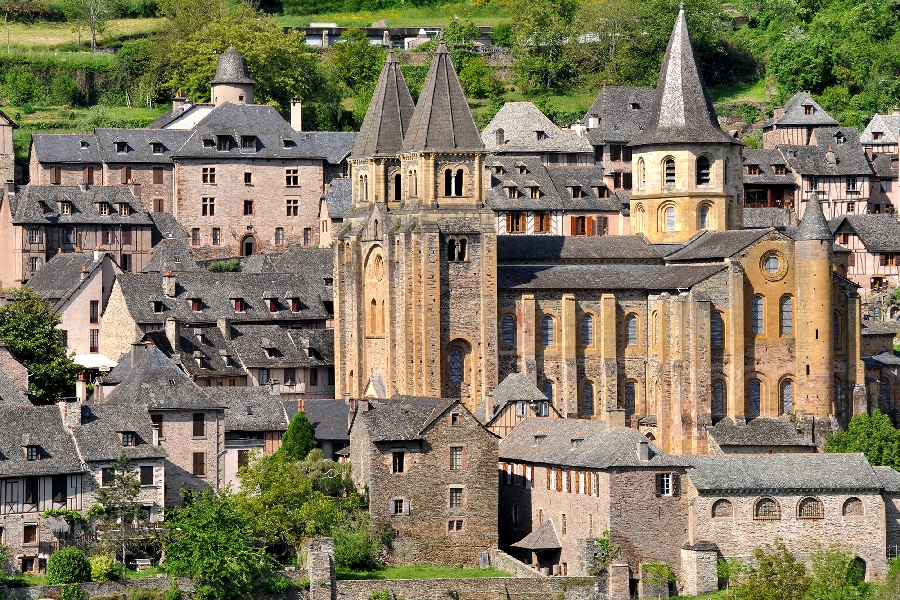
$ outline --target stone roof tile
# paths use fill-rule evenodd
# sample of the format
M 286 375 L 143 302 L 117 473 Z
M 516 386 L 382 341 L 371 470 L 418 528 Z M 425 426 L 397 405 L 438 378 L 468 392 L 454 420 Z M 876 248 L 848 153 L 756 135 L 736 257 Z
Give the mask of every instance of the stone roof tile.
M 562 131 L 531 102 L 506 102 L 480 134 L 486 148 L 495 154 L 516 153 L 560 152 L 573 153 L 593 153 L 593 148 L 586 139 L 571 131 Z M 503 143 L 498 145 L 498 130 L 503 132 Z
M 1 406 L 0 414 L 0 477 L 15 477 L 72 473 L 81 473 L 81 462 L 73 438 L 64 427 L 60 410 L 57 406 L 36 406 L 18 407 Z M 26 460 L 25 446 L 38 446 L 40 450 L 40 460 Z
M 415 110 L 415 106 L 399 64 L 391 50 L 383 66 L 361 127 L 360 132 L 352 151 L 352 158 L 372 157 L 378 155 L 396 155 L 402 150 L 404 138 Z
M 607 86 L 602 88 L 594 102 L 585 115 L 584 124 L 590 127 L 590 120 L 593 116 L 599 120 L 598 127 L 588 129 L 586 136 L 593 145 L 600 145 L 610 143 L 628 143 L 642 132 L 653 104 L 654 87 L 623 87 Z
M 124 452 L 131 459 L 161 458 L 167 455 L 161 447 L 152 445 L 152 422 L 146 405 L 116 405 L 101 404 L 81 407 L 81 425 L 74 427 L 72 431 L 82 456 L 87 461 L 114 461 Z M 136 446 L 122 446 L 121 432 L 131 432 L 136 434 Z
M 805 446 L 815 449 L 815 443 L 808 440 L 798 433 L 793 424 L 786 418 L 761 418 L 753 419 L 745 425 L 736 425 L 732 419 L 728 418 L 723 419 L 709 430 L 709 436 L 720 446 Z
M 694 486 L 701 492 L 721 492 L 725 491 L 769 493 L 808 490 L 869 490 L 876 491 L 883 486 L 863 455 L 850 453 L 753 454 L 684 457 L 692 467 L 688 473 Z

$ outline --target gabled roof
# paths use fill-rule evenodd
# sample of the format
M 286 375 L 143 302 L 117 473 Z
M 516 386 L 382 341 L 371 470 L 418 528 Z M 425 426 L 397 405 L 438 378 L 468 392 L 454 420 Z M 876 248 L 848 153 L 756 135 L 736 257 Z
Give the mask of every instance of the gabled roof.
M 794 174 L 787 168 L 788 162 L 778 149 L 744 149 L 743 154 L 743 166 L 754 165 L 758 167 L 758 174 L 752 175 L 744 169 L 743 180 L 745 187 L 757 184 L 767 185 L 795 185 Z M 779 165 L 784 168 L 784 175 L 775 174 L 775 165 Z
M 345 400 L 324 400 L 308 399 L 303 402 L 304 412 L 315 428 L 315 436 L 317 440 L 349 441 L 348 421 L 349 405 Z
M 897 179 L 898 175 L 898 153 L 888 154 L 884 153 L 876 155 L 872 163 L 872 167 L 875 175 L 880 178 L 885 179 Z
M 25 476 L 76 473 L 81 471 L 80 461 L 72 436 L 68 433 L 63 425 L 60 409 L 56 406 L 43 406 L 13 407 L 1 406 L 0 414 L 0 477 Z M 39 446 L 41 450 L 40 460 L 26 461 L 25 446 Z
M 867 368 L 876 368 L 882 366 L 895 367 L 900 365 L 900 358 L 894 352 L 884 349 L 879 351 L 868 357 L 863 357 Z M 896 328 L 892 331 L 888 331 L 886 335 L 896 334 Z
M 338 165 L 350 155 L 359 134 L 355 132 L 310 131 L 312 132 L 301 132 L 299 138 L 302 143 L 308 144 L 310 148 L 308 152 L 325 158 L 326 162 L 333 165 Z
M 836 126 L 840 124 L 833 118 L 813 99 L 808 91 L 801 91 L 796 94 L 788 101 L 784 107 L 784 113 L 782 117 L 773 121 L 776 126 Z M 806 106 L 812 107 L 812 112 L 808 116 L 806 113 Z
M 389 400 L 370 401 L 370 410 L 358 413 L 357 418 L 368 430 L 373 442 L 396 441 L 410 441 L 424 439 L 425 431 L 431 423 L 452 406 L 459 404 L 459 400 L 453 399 L 399 397 Z
M 133 195 L 129 186 L 87 186 L 85 190 L 78 186 L 38 186 L 30 184 L 20 189 L 16 196 L 16 209 L 12 219 L 14 225 L 40 224 L 63 224 L 134 225 L 151 226 L 153 223 L 139 198 Z M 60 213 L 60 202 L 69 202 L 71 206 L 71 214 Z M 114 205 L 107 215 L 101 215 L 99 208 L 100 203 Z M 128 204 L 129 215 L 121 215 L 115 207 L 120 204 Z
M 369 105 L 357 139 L 352 151 L 352 158 L 369 157 L 379 155 L 396 155 L 403 149 L 403 140 L 414 112 L 415 106 L 400 66 L 395 57 L 393 51 L 390 51 L 379 76 L 376 87 Z
M 120 405 L 100 404 L 81 407 L 81 425 L 71 428 L 82 457 L 87 461 L 111 461 L 117 459 L 124 451 L 130 459 L 161 458 L 167 455 L 161 447 L 152 445 L 152 422 L 146 405 Z M 120 432 L 134 432 L 137 438 L 135 446 L 123 446 L 120 436 Z
M 692 46 L 683 8 L 679 12 L 669 41 L 654 95 L 653 103 L 643 131 L 634 138 L 629 145 L 634 146 L 681 143 L 716 143 L 741 144 L 741 142 L 725 133 L 720 127 Z
M 883 491 L 890 493 L 896 493 L 900 492 L 900 472 L 889 466 L 873 466 L 872 468 L 882 485 Z
M 517 542 L 510 545 L 513 547 L 522 548 L 534 551 L 561 549 L 562 545 L 557 535 L 552 519 L 547 519 L 536 529 Z
M 250 78 L 245 57 L 232 46 L 227 49 L 218 59 L 215 77 L 208 83 L 213 84 L 226 84 L 230 83 L 245 84 L 254 84 L 255 82 Z
M 332 180 L 325 195 L 325 201 L 329 219 L 343 219 L 349 214 L 352 203 L 352 181 L 349 179 L 336 179 Z
M 260 252 L 246 258 L 241 268 L 241 272 L 246 273 L 271 273 L 276 271 L 272 258 L 267 254 Z
M 834 240 L 831 231 L 822 209 L 817 193 L 813 192 L 810 196 L 805 210 L 803 216 L 800 221 L 795 238 L 796 241 L 811 240 Z
M 288 419 L 279 393 L 273 394 L 269 386 L 262 386 L 224 387 L 210 387 L 205 391 L 216 405 L 225 407 L 225 431 L 285 431 L 288 426 Z
M 586 468 L 605 469 L 620 467 L 664 467 L 685 465 L 685 459 L 668 455 L 636 430 L 623 427 L 609 427 L 606 422 L 576 419 L 527 418 L 520 422 L 499 444 L 499 459 L 513 461 Z M 639 442 L 648 444 L 650 458 L 646 462 L 639 459 L 637 446 Z
M 896 145 L 900 136 L 900 115 L 885 115 L 875 114 L 867 125 L 860 137 L 863 144 L 870 145 Z M 879 132 L 883 135 L 880 140 L 874 140 L 873 132 Z
M 149 215 L 154 225 L 151 231 L 151 242 L 154 246 L 165 239 L 174 239 L 186 242 L 189 238 L 187 233 L 182 226 L 174 217 L 171 213 L 159 212 L 161 213 L 150 213 Z
M 558 166 L 546 167 L 538 155 L 526 156 L 499 155 L 488 160 L 488 167 L 502 167 L 502 174 L 492 170 L 487 180 L 488 188 L 486 195 L 487 204 L 494 210 L 528 210 L 549 211 L 554 210 L 619 212 L 622 206 L 621 196 L 608 189 L 603 178 L 603 167 L 594 165 L 572 167 Z M 572 198 L 570 187 L 580 188 L 582 197 Z M 508 188 L 518 189 L 518 198 L 509 198 Z M 609 197 L 598 197 L 597 188 L 608 191 Z M 538 188 L 538 198 L 532 198 L 532 188 Z M 519 173 L 520 167 L 525 167 L 525 173 Z
M 586 139 L 571 131 L 562 131 L 531 102 L 506 102 L 482 132 L 481 138 L 486 148 L 495 154 L 536 153 L 541 152 L 563 152 L 588 153 L 593 152 L 592 146 Z M 503 131 L 503 144 L 498 146 L 498 130 Z
M 735 491 L 746 492 L 756 491 L 765 493 L 807 490 L 869 490 L 876 491 L 883 486 L 863 454 L 859 453 L 787 453 L 783 454 L 742 454 L 683 457 L 693 467 L 687 472 L 694 486 L 701 492 Z
M 556 263 L 571 261 L 608 261 L 621 262 L 625 260 L 663 264 L 660 256 L 643 236 L 498 236 L 497 241 L 498 261 L 509 263 L 549 262 Z
M 646 289 L 648 283 L 658 275 L 664 266 L 653 264 L 561 264 L 557 265 L 529 265 L 521 266 L 507 265 L 498 267 L 497 274 L 500 289 L 516 289 L 520 290 L 533 289 L 582 290 Z
M 442 39 L 432 61 L 432 62 L 404 139 L 403 148 L 407 151 L 432 151 L 445 152 L 462 151 L 475 152 L 485 150 L 483 144 L 450 57 Z
M 495 404 L 503 405 L 508 402 L 522 400 L 534 402 L 535 401 L 546 401 L 547 397 L 539 390 L 525 374 L 519 373 L 511 373 L 495 388 L 488 395 L 493 397 Z
M 190 135 L 189 131 L 180 130 L 116 129 L 96 129 L 94 136 L 100 158 L 104 163 L 111 163 L 172 164 L 172 157 L 179 151 Z M 127 148 L 127 152 L 121 153 L 117 152 L 116 141 L 125 141 Z M 162 143 L 162 152 L 157 154 L 152 146 L 154 142 Z
M 42 163 L 101 163 L 102 161 L 97 140 L 93 134 L 34 134 L 32 138 L 33 152 L 33 158 Z
M 891 214 L 866 214 L 864 215 L 847 215 L 843 217 L 841 226 L 836 229 L 835 233 L 849 229 L 857 235 L 867 251 L 874 253 L 895 252 L 900 252 L 900 225 Z
M 334 365 L 334 329 L 292 329 L 273 324 L 236 323 L 231 326 L 232 332 L 231 345 L 244 365 L 249 368 L 317 367 Z M 275 356 L 269 356 L 269 351 L 274 352 Z
M 203 270 L 194 260 L 191 247 L 188 241 L 180 238 L 163 239 L 153 247 L 150 259 L 140 273 L 157 273 L 190 271 L 195 272 L 202 272 Z
M 37 294 L 47 299 L 53 305 L 65 299 L 79 287 L 83 281 L 102 265 L 103 260 L 108 256 L 106 252 L 101 253 L 100 260 L 94 261 L 93 252 L 74 252 L 70 253 L 56 253 L 29 281 L 26 287 L 31 287 Z M 82 279 L 82 268 L 87 276 Z
M 799 434 L 793 424 L 786 418 L 765 418 L 761 417 L 753 419 L 745 425 L 736 425 L 732 419 L 728 418 L 723 419 L 709 430 L 709 436 L 720 446 L 803 446 L 815 449 L 815 443 L 808 440 Z
M 584 125 L 590 127 L 590 120 L 593 116 L 599 120 L 599 127 L 587 129 L 586 137 L 594 145 L 619 142 L 624 143 L 629 142 L 642 132 L 653 104 L 654 87 L 627 87 L 605 86 L 600 92 L 584 118 Z
M 753 229 L 749 230 L 708 231 L 701 234 L 680 250 L 666 256 L 666 261 L 693 261 L 717 259 L 722 259 L 733 256 L 751 244 L 755 243 L 767 233 L 765 230 Z
M 211 398 L 198 386 L 173 362 L 154 346 L 148 346 L 143 351 L 139 359 L 122 378 L 120 383 L 112 390 L 105 400 L 105 404 L 145 404 L 151 409 L 163 410 L 170 409 L 211 409 L 223 406 Z
M 146 332 L 144 339 L 149 341 L 167 356 L 176 360 L 189 375 L 196 378 L 223 377 L 238 377 L 247 375 L 247 372 L 238 359 L 237 352 L 218 327 L 197 327 L 181 326 L 179 330 L 178 347 L 173 349 L 164 331 Z M 229 358 L 230 363 L 226 364 L 225 356 Z

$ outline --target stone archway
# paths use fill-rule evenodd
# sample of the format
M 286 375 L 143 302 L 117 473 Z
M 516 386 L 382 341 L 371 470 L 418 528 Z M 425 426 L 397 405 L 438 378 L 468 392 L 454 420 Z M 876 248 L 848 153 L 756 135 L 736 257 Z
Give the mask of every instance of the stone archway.
M 250 256 L 256 254 L 259 250 L 258 242 L 256 238 L 253 234 L 247 234 L 241 238 L 239 251 L 241 256 Z

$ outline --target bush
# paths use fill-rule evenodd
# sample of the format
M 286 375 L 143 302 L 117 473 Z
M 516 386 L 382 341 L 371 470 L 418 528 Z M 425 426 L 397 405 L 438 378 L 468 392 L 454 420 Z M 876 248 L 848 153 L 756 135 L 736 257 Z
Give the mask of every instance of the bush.
M 291 579 L 285 576 L 276 575 L 268 578 L 262 583 L 261 588 L 264 592 L 272 594 L 283 594 L 292 588 L 293 583 Z
M 129 600 L 165 600 L 165 594 L 159 590 L 144 588 L 139 588 L 132 591 L 129 595 Z
M 2 87 L 2 94 L 11 105 L 19 105 L 41 99 L 45 95 L 41 83 L 30 70 L 20 66 L 16 66 L 7 71 Z
M 177 582 L 173 580 L 171 586 L 166 594 L 166 600 L 181 600 L 181 593 L 180 589 L 177 584 Z
M 120 563 L 116 562 L 113 556 L 107 555 L 99 555 L 91 558 L 89 561 L 91 569 L 91 579 L 96 582 L 117 581 L 124 579 L 124 567 Z
M 345 527 L 337 527 L 332 531 L 335 547 L 335 565 L 342 569 L 363 568 L 371 568 L 377 566 L 378 546 L 377 540 L 364 529 L 353 530 Z
M 47 577 L 50 585 L 69 584 L 87 582 L 91 580 L 91 566 L 82 551 L 75 547 L 70 546 L 62 549 L 51 555 L 47 564 Z
M 234 259 L 226 261 L 218 261 L 210 264 L 207 269 L 210 272 L 236 272 L 240 271 L 240 263 Z

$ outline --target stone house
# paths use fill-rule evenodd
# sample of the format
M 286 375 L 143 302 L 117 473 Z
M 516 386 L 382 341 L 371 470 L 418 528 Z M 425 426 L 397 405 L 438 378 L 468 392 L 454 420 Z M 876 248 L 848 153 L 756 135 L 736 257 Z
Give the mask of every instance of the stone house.
M 763 149 L 773 149 L 780 145 L 803 146 L 811 144 L 814 130 L 819 127 L 836 127 L 840 124 L 816 102 L 812 98 L 809 91 L 802 91 L 797 93 L 782 107 L 777 107 L 772 118 L 763 123 Z
M 525 418 L 538 417 L 563 418 L 559 411 L 552 404 L 550 398 L 539 390 L 535 386 L 526 375 L 519 373 L 510 373 L 493 391 L 488 394 L 488 398 L 479 406 L 475 413 L 476 417 L 491 431 L 502 439 L 517 425 Z
M 832 219 L 829 224 L 834 234 L 834 242 L 850 250 L 847 277 L 852 280 L 859 286 L 864 297 L 872 293 L 878 293 L 885 289 L 900 286 L 900 225 L 892 214 L 867 214 L 865 215 L 848 215 Z
M 143 406 L 149 412 L 156 438 L 165 454 L 164 507 L 181 506 L 183 493 L 195 493 L 210 487 L 218 490 L 224 488 L 223 457 L 225 446 L 224 405 L 212 398 L 199 387 L 173 362 L 154 347 L 135 343 L 130 357 L 126 357 L 104 380 L 103 398 L 99 405 Z
M 399 564 L 448 564 L 474 566 L 479 563 L 479 553 L 497 547 L 497 439 L 457 400 L 429 398 L 397 397 L 391 400 L 359 400 L 350 428 L 350 459 L 353 465 L 352 479 L 357 488 L 368 496 L 369 510 L 374 528 L 389 527 L 394 533 L 391 558 Z
M 98 249 L 111 254 L 122 271 L 139 271 L 150 258 L 154 224 L 132 186 L 40 186 L 28 185 L 15 194 L 7 193 L 5 201 L 0 206 L 0 270 L 5 287 L 19 287 L 25 283 L 57 253 L 80 252 L 84 249 Z
M 743 149 L 743 162 L 745 170 L 743 176 L 745 191 L 744 207 L 749 208 L 773 208 L 790 210 L 794 209 L 796 202 L 797 183 L 794 173 L 788 168 L 786 160 L 779 149 Z
M 893 213 L 900 202 L 900 195 L 898 195 L 898 154 L 881 154 L 873 157 L 871 161 L 873 173 L 871 193 L 869 201 L 871 205 L 878 207 L 878 213 Z
M 91 252 L 60 253 L 55 256 L 29 280 L 28 285 L 38 294 L 48 300 L 61 317 L 59 328 L 66 332 L 66 354 L 74 354 L 73 360 L 87 369 L 96 370 L 114 368 L 116 356 L 106 356 L 100 344 L 100 329 L 105 313 L 106 306 L 116 276 L 122 272 L 109 253 L 98 250 Z

